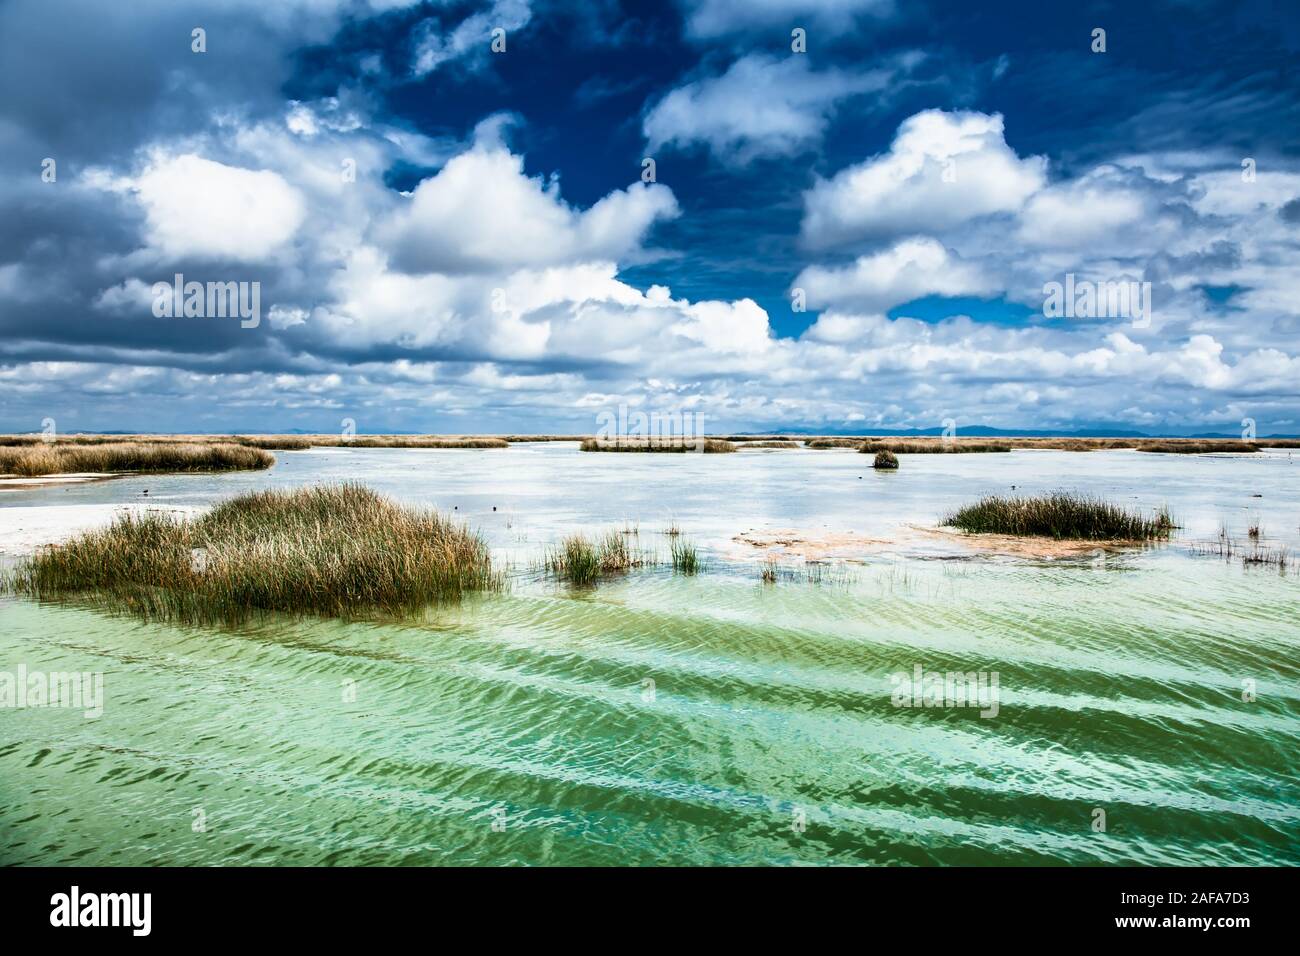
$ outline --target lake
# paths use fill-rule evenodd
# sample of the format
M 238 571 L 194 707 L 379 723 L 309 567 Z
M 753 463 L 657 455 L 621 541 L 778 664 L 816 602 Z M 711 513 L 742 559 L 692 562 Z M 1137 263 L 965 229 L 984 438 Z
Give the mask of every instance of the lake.
M 201 507 L 246 490 L 345 480 L 454 512 L 482 532 L 509 573 L 508 591 L 430 610 L 416 620 L 348 622 L 267 618 L 237 629 L 151 625 L 86 607 L 0 598 L 0 671 L 103 673 L 103 714 L 54 707 L 0 708 L 0 864 L 267 864 L 1157 864 L 1300 864 L 1300 573 L 1196 553 L 1224 527 L 1242 543 L 1256 521 L 1268 546 L 1300 550 L 1300 462 L 1287 452 L 1185 456 L 1116 451 L 902 456 L 898 473 L 873 472 L 870 457 L 849 451 L 771 450 L 719 455 L 581 454 L 574 443 L 533 443 L 502 450 L 319 449 L 281 453 L 270 472 L 139 477 L 0 493 L 0 510 L 127 503 Z M 1076 490 L 1148 512 L 1167 504 L 1180 528 L 1167 546 L 1049 559 L 984 553 L 931 528 L 957 505 L 1014 491 Z M 570 532 L 623 529 L 649 553 L 665 554 L 671 523 L 700 547 L 706 569 L 691 578 L 654 565 L 582 590 L 553 581 L 539 569 L 546 550 Z M 900 707 L 899 691 L 920 674 L 984 674 L 997 699 Z M 760 581 L 760 560 L 772 547 L 783 571 L 775 585 Z M 795 541 L 822 543 L 826 564 L 805 562 Z

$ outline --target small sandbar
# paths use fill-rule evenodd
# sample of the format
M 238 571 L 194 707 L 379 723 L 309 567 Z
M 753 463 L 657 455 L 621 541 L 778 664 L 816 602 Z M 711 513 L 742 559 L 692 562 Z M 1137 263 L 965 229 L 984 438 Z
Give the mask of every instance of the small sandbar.
M 1149 542 L 1135 541 L 1060 539 L 1036 536 L 1022 536 L 984 533 L 978 534 L 964 532 L 957 529 L 911 526 L 910 530 L 920 536 L 938 542 L 946 542 L 976 554 L 1045 560 L 1087 557 L 1099 551 L 1113 551 L 1147 546 Z
M 32 477 L 23 477 L 11 475 L 0 475 L 0 490 L 26 488 L 53 485 L 73 484 L 111 479 L 122 475 L 111 473 L 88 473 L 73 473 L 55 474 Z
M 829 561 L 860 561 L 879 554 L 908 554 L 920 557 L 972 558 L 979 557 L 1004 557 L 1039 560 L 1088 558 L 1100 550 L 1108 552 L 1145 546 L 1142 541 L 1062 540 L 1049 538 L 992 534 L 969 534 L 956 529 L 902 525 L 893 537 L 884 538 L 848 531 L 811 531 L 804 529 L 752 530 L 733 536 L 730 556 L 742 559 L 787 558 L 812 562 Z
M 733 552 L 737 557 L 748 558 L 772 556 L 777 557 L 799 558 L 806 561 L 851 560 L 897 547 L 899 541 L 872 537 L 851 531 L 841 532 L 830 531 L 819 533 L 802 530 L 751 530 L 732 537 L 731 541 L 740 547 Z
M 190 506 L 167 506 L 148 504 L 104 504 L 32 506 L 0 508 L 0 553 L 9 556 L 26 556 L 45 546 L 61 543 L 82 532 L 106 526 L 121 514 L 155 512 L 184 516 L 203 509 Z

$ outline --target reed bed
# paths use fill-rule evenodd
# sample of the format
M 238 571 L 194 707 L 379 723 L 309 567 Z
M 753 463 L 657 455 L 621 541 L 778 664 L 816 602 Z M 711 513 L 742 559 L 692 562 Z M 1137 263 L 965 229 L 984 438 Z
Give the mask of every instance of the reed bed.
M 0 473 L 29 477 L 73 473 L 116 473 L 203 472 L 266 469 L 275 463 L 274 456 L 263 450 L 233 443 L 208 444 L 192 442 L 172 443 L 61 444 L 50 443 L 33 446 L 0 447 Z
M 858 449 L 860 453 L 871 454 L 886 452 L 894 454 L 942 454 L 965 453 L 1007 453 L 1013 449 L 1009 443 L 968 440 L 935 440 L 919 441 L 915 440 L 881 441 L 863 442 Z
M 893 452 L 887 449 L 882 449 L 876 452 L 872 467 L 876 469 L 887 470 L 897 470 L 900 466 L 897 458 Z
M 718 439 L 688 440 L 669 439 L 649 441 L 641 439 L 615 441 L 588 439 L 582 442 L 580 450 L 586 452 L 686 453 L 691 452 L 716 453 L 728 453 L 737 451 L 737 447 L 734 443 Z
M 860 437 L 844 437 L 842 438 L 817 438 L 805 440 L 805 446 L 812 449 L 857 448 L 863 443 L 864 439 Z
M 250 447 L 266 450 L 282 450 L 287 451 L 308 449 L 312 447 L 312 442 L 306 438 L 294 436 L 282 435 L 284 436 L 236 436 L 233 440 Z
M 1259 445 L 1253 442 L 1220 440 L 1206 440 L 1202 441 L 1186 440 L 1177 440 L 1173 441 L 1143 441 L 1134 446 L 1138 451 L 1153 453 L 1198 454 L 1221 452 L 1230 452 L 1253 453 L 1259 451 Z
M 508 443 L 539 442 L 581 442 L 593 437 L 589 435 L 561 435 L 545 434 L 543 435 L 513 435 L 499 436 Z
M 127 513 L 102 530 L 89 532 L 65 544 L 45 549 L 18 565 L 2 582 L 6 590 L 40 599 L 80 598 L 151 620 L 237 624 L 260 612 L 275 612 L 348 618 L 405 614 L 473 592 L 501 589 L 502 577 L 493 569 L 488 547 L 481 537 L 433 510 L 404 507 L 356 483 L 244 494 L 222 503 L 201 517 L 181 520 L 159 512 Z
M 737 444 L 737 450 L 743 450 L 753 448 L 797 449 L 801 446 L 797 442 L 785 440 L 762 440 L 758 441 L 747 441 Z
M 989 496 L 946 517 L 942 523 L 968 532 L 1087 540 L 1146 541 L 1168 538 L 1174 526 L 1167 510 L 1163 509 L 1151 518 L 1096 498 L 1063 492 L 1040 496 Z
M 450 449 L 483 448 L 508 448 L 510 443 L 504 439 L 493 437 L 454 437 L 385 435 L 350 436 L 346 438 L 337 436 L 309 436 L 313 446 L 330 447 Z

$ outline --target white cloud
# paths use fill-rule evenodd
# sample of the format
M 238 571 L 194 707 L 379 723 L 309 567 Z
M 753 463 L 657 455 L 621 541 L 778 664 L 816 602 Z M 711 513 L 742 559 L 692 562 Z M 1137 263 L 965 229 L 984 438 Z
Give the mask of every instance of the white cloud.
M 232 167 L 192 154 L 174 156 L 158 155 L 133 184 L 147 215 L 148 244 L 170 259 L 191 255 L 250 261 L 262 259 L 293 238 L 306 213 L 302 195 L 276 172 Z
M 949 113 L 931 109 L 904 120 L 888 152 L 844 170 L 828 180 L 819 180 L 805 196 L 804 241 L 815 248 L 849 241 L 947 229 L 983 215 L 1017 212 L 1028 198 L 1045 184 L 1046 164 L 1044 157 L 1019 158 L 1004 141 L 1002 116 L 968 112 Z
M 1043 189 L 1029 199 L 1020 215 L 1019 238 L 1028 245 L 1051 248 L 1083 249 L 1102 244 L 1114 250 L 1116 241 L 1123 242 L 1135 230 L 1145 230 L 1155 225 L 1160 217 L 1159 201 L 1150 189 L 1143 190 L 1140 183 L 1129 185 L 1128 178 L 1112 167 L 1099 167 L 1080 178 Z
M 488 10 L 471 14 L 458 24 L 448 30 L 435 18 L 424 21 L 419 30 L 413 70 L 416 75 L 425 75 L 452 61 L 467 59 L 474 65 L 482 63 L 491 50 L 492 31 L 499 28 L 506 31 L 506 51 L 509 51 L 510 35 L 513 31 L 521 29 L 530 22 L 532 15 L 530 0 L 494 0 Z
M 480 272 L 598 260 L 619 261 L 634 251 L 655 220 L 675 217 L 679 211 L 671 190 L 660 184 L 636 183 L 624 190 L 612 192 L 583 213 L 574 210 L 561 200 L 557 181 L 549 183 L 524 175 L 522 158 L 502 149 L 475 148 L 452 159 L 438 174 L 421 182 L 403 208 L 377 226 L 376 235 L 396 266 L 408 272 Z
M 750 54 L 732 64 L 723 75 L 692 81 L 671 91 L 646 114 L 642 126 L 651 151 L 668 146 L 686 147 L 698 143 L 707 145 L 717 156 L 744 160 L 758 156 L 786 156 L 796 154 L 821 140 L 835 103 L 848 96 L 885 89 L 894 73 L 887 68 L 854 73 L 836 69 L 813 72 L 808 65 L 808 57 L 793 55 L 779 59 L 762 54 Z
M 688 33 L 697 38 L 711 38 L 727 34 L 764 30 L 776 26 L 789 28 L 814 25 L 837 32 L 851 28 L 857 17 L 865 15 L 880 17 L 889 16 L 894 10 L 893 0 L 686 0 Z
M 793 285 L 806 291 L 808 308 L 819 310 L 830 307 L 851 307 L 871 312 L 884 312 L 896 305 L 928 295 L 955 296 L 992 294 L 999 291 L 996 284 L 980 266 L 961 260 L 934 239 L 921 237 L 904 240 L 878 253 L 862 256 L 846 267 L 811 266 L 802 271 Z

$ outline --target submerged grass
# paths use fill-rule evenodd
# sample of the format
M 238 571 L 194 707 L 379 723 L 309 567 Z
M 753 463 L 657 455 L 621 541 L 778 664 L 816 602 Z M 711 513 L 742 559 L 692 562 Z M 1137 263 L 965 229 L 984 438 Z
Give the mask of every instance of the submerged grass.
M 402 506 L 358 484 L 341 484 L 240 495 L 221 504 L 199 518 L 178 520 L 162 513 L 125 514 L 109 526 L 42 551 L 21 563 L 1 581 L 5 590 L 41 599 L 80 597 L 151 619 L 192 623 L 238 623 L 258 612 L 269 611 L 351 618 L 403 614 L 474 591 L 500 589 L 503 580 L 493 567 L 484 539 L 433 510 Z
M 27 477 L 72 473 L 166 472 L 248 470 L 266 469 L 275 463 L 275 457 L 264 450 L 235 443 L 172 442 L 162 443 L 45 444 L 0 447 L 0 474 L 12 474 Z
M 1056 491 L 1050 495 L 1017 497 L 989 496 L 946 517 L 942 523 L 968 532 L 1047 537 L 1062 539 L 1142 541 L 1167 538 L 1174 526 L 1167 510 L 1163 509 L 1151 518 L 1096 498 Z

